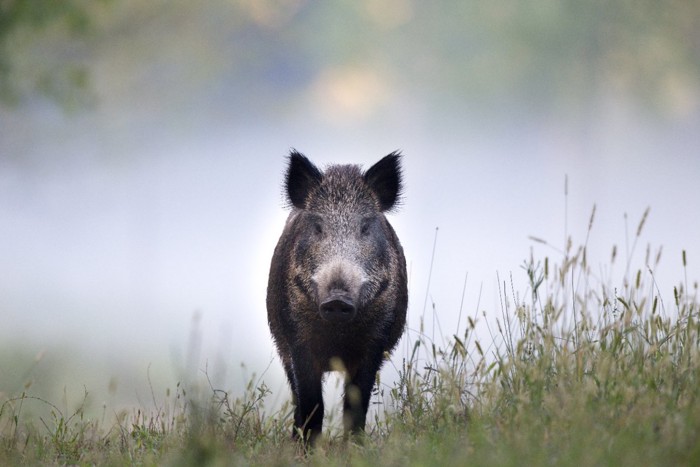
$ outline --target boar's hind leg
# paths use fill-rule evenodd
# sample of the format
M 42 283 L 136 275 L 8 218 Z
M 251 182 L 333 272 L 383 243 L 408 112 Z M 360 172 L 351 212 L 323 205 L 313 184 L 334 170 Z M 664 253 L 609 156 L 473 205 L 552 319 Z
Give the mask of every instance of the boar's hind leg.
M 344 422 L 345 434 L 357 434 L 364 431 L 367 413 L 372 390 L 375 382 L 377 372 L 378 372 L 382 362 L 382 353 L 380 352 L 377 357 L 359 368 L 354 377 L 349 377 L 345 385 L 344 410 Z
M 296 440 L 302 432 L 305 443 L 314 445 L 322 430 L 322 424 L 324 411 L 322 391 L 322 375 L 302 364 L 301 366 L 294 365 L 291 373 L 290 384 L 292 388 L 295 406 L 295 418 L 293 436 Z

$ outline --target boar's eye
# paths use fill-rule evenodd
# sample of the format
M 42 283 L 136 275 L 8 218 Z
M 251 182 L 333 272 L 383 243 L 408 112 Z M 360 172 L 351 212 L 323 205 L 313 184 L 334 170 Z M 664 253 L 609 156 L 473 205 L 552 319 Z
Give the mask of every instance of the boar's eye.
M 323 221 L 322 217 L 315 214 L 309 214 L 304 221 L 307 232 L 312 236 L 318 238 L 322 236 L 323 232 Z
M 364 236 L 368 236 L 370 233 L 371 228 L 372 220 L 371 218 L 367 219 L 363 219 L 361 224 L 360 231 L 361 235 Z
M 367 236 L 369 233 L 370 228 L 369 223 L 363 223 L 361 227 L 361 234 Z

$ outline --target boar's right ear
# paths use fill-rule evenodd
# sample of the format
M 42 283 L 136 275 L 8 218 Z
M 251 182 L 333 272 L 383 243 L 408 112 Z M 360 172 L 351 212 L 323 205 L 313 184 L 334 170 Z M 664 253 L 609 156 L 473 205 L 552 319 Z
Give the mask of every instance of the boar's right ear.
M 290 204 L 299 209 L 304 209 L 306 204 L 306 200 L 310 192 L 319 185 L 323 177 L 321 171 L 305 156 L 295 150 L 291 150 L 289 157 L 289 163 L 286 174 L 285 185 L 286 196 Z
M 391 210 L 400 204 L 402 192 L 402 172 L 400 164 L 401 152 L 395 151 L 383 158 L 367 170 L 364 176 L 365 181 L 374 192 L 377 197 L 382 212 Z

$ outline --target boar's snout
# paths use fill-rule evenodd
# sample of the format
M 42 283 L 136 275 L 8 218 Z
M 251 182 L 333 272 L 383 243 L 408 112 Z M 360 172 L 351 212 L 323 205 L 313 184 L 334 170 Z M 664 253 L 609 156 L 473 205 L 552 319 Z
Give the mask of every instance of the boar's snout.
M 327 299 L 320 304 L 320 314 L 323 319 L 333 322 L 346 322 L 350 321 L 355 317 L 356 311 L 356 307 L 354 302 L 347 294 L 340 291 L 333 291 Z
M 355 318 L 358 310 L 362 306 L 359 302 L 361 289 L 366 282 L 362 269 L 356 263 L 339 258 L 335 258 L 323 264 L 312 278 L 312 283 L 316 292 L 320 314 L 323 319 L 332 322 L 348 322 Z

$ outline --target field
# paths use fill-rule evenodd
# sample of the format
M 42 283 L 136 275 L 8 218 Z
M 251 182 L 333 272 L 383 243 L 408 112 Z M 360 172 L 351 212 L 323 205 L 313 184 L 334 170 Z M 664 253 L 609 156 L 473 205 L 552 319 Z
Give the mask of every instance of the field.
M 554 258 L 527 259 L 521 272 L 530 280 L 528 290 L 514 291 L 511 279 L 500 278 L 501 308 L 462 318 L 463 328 L 442 345 L 431 341 L 420 329 L 413 331 L 412 348 L 404 357 L 395 384 L 380 382 L 372 401 L 377 403 L 364 438 L 347 440 L 334 430 L 309 454 L 291 440 L 291 404 L 272 410 L 266 406 L 272 394 L 261 380 L 253 378 L 242 395 L 212 389 L 194 398 L 182 384 L 158 398 L 158 409 L 122 411 L 115 422 L 89 418 L 81 408 L 70 414 L 28 389 L 18 394 L 4 394 L 0 400 L 0 464 L 144 465 L 540 465 L 700 465 L 700 322 L 697 283 L 687 284 L 685 250 L 678 284 L 671 290 L 660 290 L 653 273 L 661 257 L 647 249 L 642 268 L 631 268 L 632 261 L 612 249 L 610 262 L 622 262 L 627 271 L 618 283 L 607 283 L 596 276 L 588 263 L 586 243 L 574 248 L 571 243 Z M 485 322 L 484 313 L 499 317 L 489 325 L 489 342 L 476 338 L 475 327 Z M 38 418 L 27 415 L 28 405 L 42 405 L 50 415 Z M 643 217 L 636 231 L 632 252 L 645 222 Z

